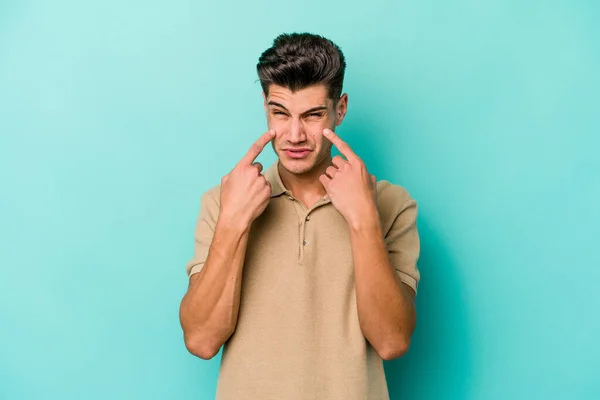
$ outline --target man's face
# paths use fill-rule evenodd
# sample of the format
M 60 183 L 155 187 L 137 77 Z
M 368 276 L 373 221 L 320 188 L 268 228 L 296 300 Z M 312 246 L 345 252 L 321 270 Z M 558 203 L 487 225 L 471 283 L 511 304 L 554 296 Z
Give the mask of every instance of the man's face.
M 277 134 L 272 142 L 273 148 L 285 169 L 294 174 L 303 174 L 309 172 L 318 165 L 329 158 L 331 153 L 331 143 L 323 135 L 323 129 L 328 128 L 333 130 L 343 120 L 346 110 L 347 96 L 343 95 L 336 103 L 327 96 L 327 88 L 323 85 L 314 85 L 292 93 L 288 88 L 271 84 L 269 88 L 269 95 L 265 99 L 265 109 L 267 116 L 268 127 L 275 130 Z

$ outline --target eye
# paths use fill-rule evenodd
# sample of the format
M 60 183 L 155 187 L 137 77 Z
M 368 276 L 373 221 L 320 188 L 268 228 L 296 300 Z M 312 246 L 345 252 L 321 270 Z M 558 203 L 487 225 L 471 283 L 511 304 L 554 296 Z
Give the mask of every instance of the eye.
M 273 114 L 276 115 L 286 115 L 286 114 L 280 111 L 274 111 Z
M 314 118 L 319 118 L 323 115 L 320 113 L 311 113 L 307 115 L 307 117 Z

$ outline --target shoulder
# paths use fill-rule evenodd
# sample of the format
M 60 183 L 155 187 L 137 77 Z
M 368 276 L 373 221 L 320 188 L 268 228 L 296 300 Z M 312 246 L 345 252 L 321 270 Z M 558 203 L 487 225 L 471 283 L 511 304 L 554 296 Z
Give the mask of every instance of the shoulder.
M 201 196 L 201 207 L 203 211 L 211 213 L 217 213 L 220 207 L 220 195 L 221 185 L 219 184 L 211 187 L 203 192 Z
M 407 189 L 401 185 L 395 184 L 385 180 L 377 181 L 377 201 L 380 211 L 386 210 L 397 211 L 413 203 L 416 205 L 416 201 L 412 197 Z
M 202 193 L 202 197 L 205 198 L 210 199 L 219 200 L 220 196 L 221 187 L 220 183 L 209 188 Z
M 416 201 L 405 187 L 384 180 L 377 182 L 377 206 L 383 226 L 386 231 L 398 220 L 400 215 L 403 215 L 402 219 L 410 218 L 415 220 L 417 212 L 417 205 Z

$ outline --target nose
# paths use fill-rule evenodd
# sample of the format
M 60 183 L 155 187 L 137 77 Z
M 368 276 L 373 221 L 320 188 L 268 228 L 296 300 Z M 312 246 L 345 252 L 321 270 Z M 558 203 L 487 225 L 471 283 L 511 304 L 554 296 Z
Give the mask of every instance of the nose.
M 301 121 L 297 118 L 292 118 L 288 136 L 288 140 L 292 143 L 300 143 L 306 141 L 306 133 L 303 126 Z

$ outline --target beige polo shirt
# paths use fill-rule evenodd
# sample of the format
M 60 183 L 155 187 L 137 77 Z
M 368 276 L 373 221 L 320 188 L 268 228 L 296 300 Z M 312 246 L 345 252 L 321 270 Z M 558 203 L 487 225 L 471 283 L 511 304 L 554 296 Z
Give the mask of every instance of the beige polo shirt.
M 378 400 L 389 399 L 382 360 L 363 335 L 359 325 L 350 238 L 347 224 L 326 196 L 308 209 L 283 186 L 275 161 L 264 173 L 272 188 L 272 196 L 266 210 L 251 226 L 244 265 L 239 315 L 235 332 L 224 345 L 217 387 L 217 400 Z M 416 265 L 419 254 L 419 238 L 416 226 L 417 204 L 403 187 L 380 180 L 377 184 L 377 196 L 383 231 L 391 262 L 401 280 L 416 290 L 420 275 Z M 186 267 L 188 275 L 199 272 L 206 260 L 219 212 L 219 185 L 203 194 L 195 235 L 195 254 Z

